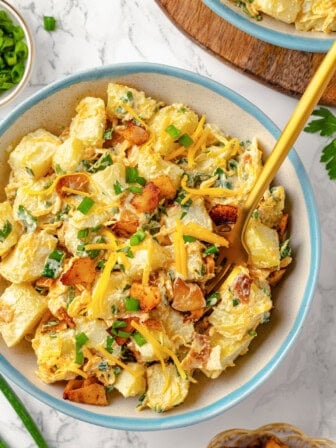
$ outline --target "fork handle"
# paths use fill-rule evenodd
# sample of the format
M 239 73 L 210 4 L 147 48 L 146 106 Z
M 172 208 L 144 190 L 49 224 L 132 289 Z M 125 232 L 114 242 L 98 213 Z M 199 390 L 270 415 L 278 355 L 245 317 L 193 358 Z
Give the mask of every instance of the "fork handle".
M 262 170 L 244 205 L 243 212 L 245 224 L 243 230 L 243 235 L 247 225 L 248 219 L 262 197 L 265 191 L 275 176 L 280 167 L 302 130 L 305 124 L 319 100 L 328 84 L 336 69 L 336 40 L 335 40 L 314 75 L 301 98 L 297 104 L 294 111 L 277 141 Z

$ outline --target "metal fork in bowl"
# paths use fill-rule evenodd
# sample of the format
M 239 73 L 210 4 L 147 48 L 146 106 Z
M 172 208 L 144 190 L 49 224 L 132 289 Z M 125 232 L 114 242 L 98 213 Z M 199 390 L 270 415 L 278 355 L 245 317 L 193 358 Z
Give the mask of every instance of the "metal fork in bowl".
M 237 220 L 232 229 L 224 235 L 229 240 L 229 249 L 222 248 L 218 260 L 220 262 L 225 260 L 216 276 L 207 286 L 207 293 L 210 293 L 219 287 L 224 281 L 232 266 L 247 263 L 249 256 L 249 251 L 245 239 L 245 232 L 250 216 L 258 204 L 264 193 L 276 174 L 303 128 L 307 120 L 321 97 L 331 78 L 336 70 L 336 40 L 335 40 L 320 65 L 307 87 L 269 156 L 246 201 L 238 210 Z

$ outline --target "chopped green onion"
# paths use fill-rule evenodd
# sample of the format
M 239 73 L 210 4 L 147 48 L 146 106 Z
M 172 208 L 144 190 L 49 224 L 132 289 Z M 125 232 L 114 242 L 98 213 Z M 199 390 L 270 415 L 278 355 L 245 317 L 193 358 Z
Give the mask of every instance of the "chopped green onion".
M 224 174 L 224 172 L 222 168 L 219 167 L 215 170 L 214 175 L 222 176 L 220 175 Z
M 183 235 L 183 239 L 185 243 L 188 243 L 193 242 L 197 240 L 195 237 L 188 235 Z
M 77 208 L 81 213 L 85 215 L 88 214 L 88 213 L 94 204 L 94 201 L 90 198 L 85 196 Z
M 63 261 L 65 257 L 65 252 L 55 249 L 49 255 L 47 259 L 41 275 L 44 277 L 53 278 L 53 279 L 57 277 L 60 273 L 62 266 Z
M 124 338 L 129 338 L 131 335 L 131 333 L 121 330 L 120 329 L 117 333 L 118 336 Z
M 146 235 L 146 233 L 141 229 L 140 229 L 130 237 L 130 245 L 133 246 L 138 245 L 145 239 Z
M 93 173 L 104 170 L 104 169 L 113 164 L 113 162 L 111 156 L 109 152 L 106 152 L 92 165 L 87 169 L 88 172 Z
M 12 225 L 7 219 L 3 226 L 1 230 L 0 228 L 0 243 L 4 242 L 11 232 L 12 230 Z
M 4 58 L 8 66 L 14 66 L 17 62 L 17 56 L 15 52 L 13 51 L 8 51 L 4 53 Z
M 234 299 L 233 299 L 232 303 L 233 307 L 235 307 L 239 305 L 240 304 L 240 300 L 236 298 Z
M 123 193 L 124 190 L 122 186 L 119 182 L 120 181 L 116 181 L 113 186 L 115 194 L 118 195 L 122 193 Z
M 144 191 L 143 190 L 142 188 L 135 185 L 131 185 L 127 190 L 133 193 L 140 194 Z
M 180 130 L 176 128 L 173 124 L 170 124 L 165 130 L 174 140 L 178 137 L 180 136 L 181 132 Z
M 77 236 L 79 239 L 83 239 L 87 237 L 89 233 L 89 229 L 87 228 L 83 229 L 80 229 L 77 234 Z
M 37 225 L 37 218 L 32 215 L 23 205 L 19 205 L 18 208 L 18 217 L 23 224 L 26 228 L 28 233 L 32 232 L 36 229 Z
M 117 252 L 120 252 L 125 253 L 128 258 L 134 258 L 134 255 L 130 247 L 127 246 L 117 250 Z
M 125 300 L 125 310 L 128 311 L 138 311 L 140 308 L 140 303 L 138 299 L 128 296 Z
M 215 254 L 219 253 L 219 250 L 217 246 L 216 245 L 212 245 L 208 247 L 207 247 L 204 252 L 204 255 L 208 255 Z
M 56 28 L 56 19 L 52 16 L 45 16 L 43 17 L 44 29 L 47 31 L 54 31 Z
M 188 147 L 193 144 L 193 141 L 191 137 L 187 134 L 183 134 L 178 140 L 178 141 L 182 146 L 187 147 Z
M 20 62 L 19 62 L 12 68 L 11 73 L 11 77 L 14 84 L 18 84 L 23 76 L 23 75 L 25 68 L 24 63 Z
M 108 353 L 112 354 L 113 352 L 113 348 L 114 338 L 112 336 L 108 335 L 106 340 L 106 344 L 105 348 Z
M 142 334 L 136 331 L 132 335 L 132 337 L 138 346 L 140 347 L 147 343 L 147 341 Z
M 216 305 L 220 297 L 220 294 L 217 292 L 215 292 L 206 297 L 206 306 L 209 307 Z
M 126 170 L 126 182 L 129 183 L 138 183 L 143 186 L 146 185 L 146 181 L 144 177 L 139 176 L 138 169 L 135 167 L 127 167 Z
M 114 329 L 123 328 L 127 326 L 127 323 L 125 321 L 119 320 L 115 320 L 112 324 L 112 328 Z
M 103 138 L 106 140 L 108 140 L 112 138 L 113 130 L 113 128 L 108 128 L 110 129 L 106 129 L 103 135 Z
M 79 333 L 80 334 L 75 335 L 75 363 L 79 364 L 83 364 L 84 360 L 84 356 L 81 350 L 82 348 L 89 339 L 87 335 L 83 332 Z

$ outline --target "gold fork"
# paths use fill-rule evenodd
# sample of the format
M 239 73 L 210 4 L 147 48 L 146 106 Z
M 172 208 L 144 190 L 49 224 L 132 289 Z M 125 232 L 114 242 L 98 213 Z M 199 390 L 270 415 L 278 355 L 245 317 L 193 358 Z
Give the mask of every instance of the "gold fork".
M 235 265 L 244 264 L 248 261 L 249 253 L 245 240 L 245 232 L 250 216 L 258 204 L 268 186 L 273 179 L 294 143 L 301 132 L 306 122 L 323 93 L 336 69 L 336 39 L 327 53 L 298 103 L 285 127 L 277 141 L 264 166 L 261 173 L 249 194 L 245 204 L 238 209 L 237 220 L 232 229 L 224 235 L 229 241 L 229 249 L 222 249 L 219 255 L 218 262 L 225 261 L 216 276 L 207 286 L 206 291 L 210 293 L 219 287 L 224 281 L 232 266 Z

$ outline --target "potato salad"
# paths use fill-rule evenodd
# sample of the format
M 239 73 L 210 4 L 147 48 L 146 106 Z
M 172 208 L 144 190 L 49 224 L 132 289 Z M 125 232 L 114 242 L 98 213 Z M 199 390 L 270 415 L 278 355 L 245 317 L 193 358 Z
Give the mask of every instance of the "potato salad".
M 25 339 L 29 340 L 36 355 L 38 376 L 44 383 L 65 382 L 63 399 L 94 405 L 112 405 L 115 394 L 138 398 L 138 408 L 164 412 L 184 402 L 200 374 L 214 380 L 241 355 L 247 352 L 250 342 L 256 337 L 259 324 L 267 322 L 272 308 L 271 289 L 282 277 L 291 261 L 291 252 L 287 230 L 288 215 L 285 211 L 285 194 L 283 186 L 274 186 L 268 190 L 250 219 L 246 235 L 250 256 L 248 264 L 235 266 L 218 290 L 207 294 L 207 286 L 219 270 L 218 255 L 230 249 L 225 235 L 236 222 L 239 206 L 243 204 L 262 168 L 262 153 L 256 140 L 245 142 L 230 136 L 183 103 L 165 104 L 130 86 L 110 82 L 107 88 L 107 101 L 97 97 L 82 97 L 68 127 L 58 136 L 45 129 L 37 129 L 24 136 L 9 153 L 10 176 L 6 189 L 6 200 L 0 204 L 0 274 L 6 285 L 0 296 L 0 333 L 9 348 Z
M 249 0 L 237 1 L 233 0 L 238 6 L 244 9 L 247 14 L 259 20 L 263 19 L 261 14 L 268 15 L 276 19 L 289 24 L 294 24 L 297 30 L 304 31 L 318 31 L 328 33 L 336 31 L 336 0 Z

